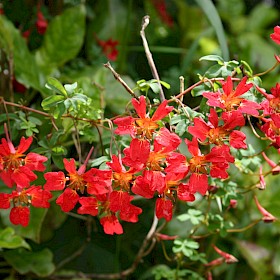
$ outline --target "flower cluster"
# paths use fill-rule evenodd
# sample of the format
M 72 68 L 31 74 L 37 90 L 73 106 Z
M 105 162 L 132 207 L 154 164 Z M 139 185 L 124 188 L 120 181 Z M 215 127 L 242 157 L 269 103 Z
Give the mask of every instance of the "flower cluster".
M 164 218 L 167 222 L 172 219 L 174 205 L 178 199 L 185 202 L 193 202 L 199 194 L 205 196 L 210 190 L 210 178 L 227 179 L 229 165 L 235 161 L 232 151 L 236 149 L 247 149 L 246 136 L 241 130 L 246 121 L 245 116 L 257 118 L 260 129 L 280 153 L 280 83 L 272 88 L 270 94 L 244 77 L 240 79 L 228 76 L 221 84 L 219 89 L 213 92 L 209 91 L 202 93 L 209 107 L 209 113 L 203 117 L 194 117 L 187 129 L 187 138 L 183 139 L 173 132 L 174 128 L 167 123 L 168 116 L 172 117 L 174 109 L 167 100 L 160 103 L 156 109 L 148 103 L 148 99 L 143 96 L 130 100 L 136 114 L 114 119 L 114 123 L 117 127 L 113 133 L 120 135 L 130 135 L 130 141 L 129 146 L 120 151 L 118 155 L 111 155 L 111 161 L 106 163 L 107 168 L 103 169 L 93 168 L 87 169 L 87 165 L 93 150 L 92 148 L 83 164 L 77 169 L 75 159 L 63 159 L 65 171 L 48 172 L 44 174 L 45 182 L 43 186 L 30 185 L 38 178 L 35 172 L 45 172 L 46 157 L 32 152 L 25 154 L 32 142 L 32 136 L 26 139 L 22 136 L 19 145 L 16 149 L 10 139 L 9 134 L 5 125 L 6 138 L 1 139 L 0 150 L 0 178 L 10 189 L 10 193 L 0 193 L 0 209 L 10 209 L 10 219 L 13 224 L 28 225 L 30 213 L 30 206 L 48 208 L 53 191 L 62 193 L 57 197 L 56 202 L 65 213 L 76 209 L 78 214 L 85 215 L 98 216 L 106 234 L 121 234 L 123 230 L 120 220 L 134 223 L 138 221 L 138 216 L 142 213 L 142 209 L 131 203 L 136 195 L 148 199 L 155 199 L 155 211 L 157 218 Z M 274 221 L 275 217 L 265 210 L 255 196 L 255 202 L 265 221 Z M 260 104 L 246 97 L 254 89 L 254 85 L 264 98 Z M 279 166 L 273 162 L 263 153 L 265 159 L 271 167 L 272 174 L 279 174 Z M 279 26 L 270 37 L 279 45 Z M 264 177 L 260 166 L 260 188 L 265 189 Z M 180 151 L 180 145 L 185 143 L 189 153 L 185 154 Z M 230 207 L 236 207 L 236 201 L 232 200 Z
M 47 157 L 31 152 L 25 155 L 25 153 L 29 148 L 32 142 L 32 136 L 27 139 L 23 137 L 21 138 L 19 146 L 15 148 L 9 137 L 6 128 L 6 138 L 1 139 L 0 150 L 0 177 L 2 180 L 12 191 L 11 193 L 0 193 L 0 209 L 8 209 L 12 206 L 10 213 L 10 219 L 12 223 L 16 225 L 20 224 L 23 226 L 27 226 L 29 222 L 30 212 L 29 206 L 46 208 L 50 207 L 49 200 L 52 196 L 50 192 L 45 190 L 40 186 L 30 186 L 31 182 L 37 179 L 37 175 L 33 172 L 36 171 L 42 172 L 46 169 L 43 163 L 47 161 Z

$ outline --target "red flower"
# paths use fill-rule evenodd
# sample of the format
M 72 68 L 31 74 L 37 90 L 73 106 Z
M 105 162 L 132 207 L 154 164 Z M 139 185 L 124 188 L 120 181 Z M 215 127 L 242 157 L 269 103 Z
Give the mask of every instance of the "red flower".
M 170 27 L 174 26 L 173 25 L 173 20 L 169 13 L 168 13 L 165 1 L 163 0 L 154 0 L 152 1 L 160 16 L 163 22 L 167 24 Z
M 73 159 L 68 160 L 63 158 L 64 165 L 68 176 L 65 176 L 63 172 L 49 172 L 43 175 L 46 180 L 46 184 L 44 186 L 45 190 L 53 191 L 57 190 L 61 190 L 65 189 L 63 193 L 57 198 L 56 203 L 61 206 L 61 209 L 66 212 L 71 211 L 75 206 L 79 200 L 79 196 L 78 191 L 80 194 L 89 193 L 87 194 L 101 195 L 108 192 L 108 189 L 111 184 L 111 171 L 100 170 L 92 168 L 85 173 L 87 163 L 92 153 L 93 149 L 92 147 L 83 165 L 76 171 L 75 160 Z
M 156 110 L 150 119 L 149 114 L 146 114 L 146 101 L 144 96 L 140 96 L 139 100 L 133 98 L 132 103 L 136 111 L 139 118 L 133 118 L 129 116 L 128 117 L 118 118 L 113 121 L 118 127 L 114 132 L 121 135 L 126 134 L 130 134 L 133 138 L 137 135 L 144 137 L 148 139 L 152 139 L 153 132 L 159 127 L 158 121 L 162 119 L 170 113 L 173 109 L 173 107 L 167 105 L 167 100 L 163 101 Z
M 25 227 L 28 226 L 29 222 L 30 215 L 30 211 L 29 207 L 25 206 L 16 206 L 11 209 L 10 216 L 10 221 L 15 225 L 21 225 Z
M 35 180 L 37 177 L 33 171 L 44 171 L 46 167 L 42 164 L 47 160 L 47 158 L 38 154 L 34 153 L 30 153 L 26 155 L 24 154 L 30 146 L 32 142 L 32 136 L 27 139 L 23 137 L 21 138 L 19 146 L 16 149 L 13 144 L 9 138 L 7 131 L 6 136 L 7 140 L 2 138 L 0 146 L 0 177 L 8 187 L 11 187 L 15 184 L 20 189 L 28 187 L 31 181 Z
M 117 60 L 118 52 L 117 48 L 116 48 L 119 43 L 118 41 L 113 41 L 112 38 L 111 38 L 106 41 L 101 40 L 97 38 L 96 37 L 98 45 L 101 46 L 103 54 L 110 60 L 113 61 Z
M 37 18 L 36 24 L 37 32 L 42 35 L 46 32 L 48 26 L 48 22 L 45 18 L 43 14 L 40 9 L 40 5 L 38 5 Z
M 76 191 L 70 188 L 66 188 L 64 192 L 57 198 L 56 202 L 59 206 L 60 205 L 62 211 L 67 212 L 71 211 L 75 206 L 79 200 L 80 197 L 79 196 Z
M 222 109 L 227 112 L 231 112 L 232 111 L 237 110 L 242 113 L 253 115 L 258 115 L 258 109 L 262 109 L 260 105 L 252 101 L 247 100 L 241 96 L 245 93 L 248 92 L 253 85 L 252 83 L 247 83 L 247 77 L 244 77 L 235 89 L 233 87 L 233 82 L 230 75 L 225 82 L 223 82 L 222 86 L 223 92 L 217 91 L 219 92 L 203 92 L 203 96 L 208 99 L 207 103 L 209 106 L 218 107 Z
M 194 118 L 194 126 L 189 126 L 188 130 L 193 136 L 198 138 L 200 141 L 204 141 L 208 138 L 209 143 L 217 145 L 224 145 L 225 141 L 229 141 L 229 145 L 237 149 L 241 148 L 246 149 L 247 147 L 246 143 L 244 143 L 246 136 L 243 132 L 236 130 L 232 130 L 238 126 L 245 126 L 245 121 L 243 116 L 239 111 L 234 111 L 227 113 L 222 113 L 222 120 L 224 121 L 224 125 L 219 125 L 219 120 L 218 115 L 215 110 L 212 108 L 210 108 L 209 123 L 208 125 L 202 118 Z
M 267 94 L 264 90 L 258 87 L 256 87 L 260 93 L 264 95 L 266 99 L 261 104 L 263 111 L 264 116 L 270 116 L 277 128 L 280 128 L 280 85 L 278 82 L 275 87 L 276 88 L 271 88 L 271 94 Z
M 270 37 L 275 43 L 280 44 L 280 26 L 275 26 L 274 29 L 274 33 L 271 34 Z
M 115 232 L 117 234 L 121 234 L 123 233 L 123 229 L 117 218 L 114 214 L 110 214 L 112 215 L 106 216 L 100 219 L 100 222 L 104 229 L 104 232 L 107 234 L 111 234 L 112 236 Z
M 110 205 L 109 207 L 111 211 L 116 213 L 116 212 L 120 211 L 120 218 L 125 221 L 130 222 L 137 222 L 138 220 L 138 215 L 142 213 L 142 209 L 131 204 L 130 202 L 133 198 L 133 196 L 130 196 L 127 192 L 119 191 L 113 191 L 110 195 L 109 197 Z
M 164 198 L 158 198 L 156 201 L 156 215 L 158 219 L 163 218 L 168 222 L 169 221 L 172 219 L 172 215 L 173 205 L 172 201 Z
M 80 214 L 88 214 L 94 216 L 98 215 L 98 201 L 96 198 L 92 197 L 81 197 L 79 200 L 79 202 L 82 206 L 79 208 L 78 208 L 77 212 Z
M 112 162 L 107 162 L 107 165 L 110 166 L 113 172 L 112 174 L 113 180 L 113 187 L 116 188 L 120 187 L 121 190 L 124 190 L 129 191 L 130 189 L 130 185 L 133 179 L 134 170 L 132 170 L 126 171 L 126 170 L 116 155 L 113 155 L 112 158 Z
M 275 122 L 271 119 L 267 119 L 263 118 L 264 124 L 260 127 L 261 131 L 263 131 L 268 138 L 272 141 L 273 146 L 275 146 L 278 150 L 280 147 L 280 128 L 278 128 L 275 124 Z
M 159 171 L 155 171 L 145 170 L 142 176 L 137 176 L 136 180 L 134 182 L 132 189 L 131 189 L 133 193 L 137 194 L 149 199 L 153 197 L 156 190 L 159 194 L 163 193 L 166 186 L 165 183 L 165 177 L 163 173 Z
M 131 140 L 130 145 L 129 147 L 124 149 L 123 152 L 125 156 L 122 160 L 123 163 L 128 166 L 132 168 L 136 171 L 140 171 L 141 170 L 145 167 L 150 155 L 150 143 L 148 140 L 135 138 Z

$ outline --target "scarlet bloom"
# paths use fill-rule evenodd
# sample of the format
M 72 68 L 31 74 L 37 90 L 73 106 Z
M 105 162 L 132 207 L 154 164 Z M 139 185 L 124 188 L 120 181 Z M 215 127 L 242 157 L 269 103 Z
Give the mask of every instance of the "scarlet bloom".
M 109 59 L 109 60 L 114 61 L 117 59 L 118 53 L 117 47 L 119 43 L 117 40 L 115 41 L 111 38 L 106 41 L 101 40 L 97 38 L 97 42 L 98 44 L 102 49 L 103 54 Z
M 37 19 L 36 24 L 37 32 L 42 35 L 46 32 L 48 26 L 48 22 L 45 18 L 43 14 L 40 9 L 40 7 L 38 4 Z
M 280 26 L 275 26 L 274 29 L 274 33 L 271 34 L 270 37 L 275 43 L 280 44 Z
M 112 158 L 112 162 L 107 162 L 107 164 L 112 170 L 113 184 L 113 188 L 119 188 L 122 190 L 130 191 L 130 185 L 133 179 L 134 170 L 132 169 L 127 171 L 122 164 L 121 160 L 115 155 L 113 155 Z
M 164 23 L 171 27 L 173 26 L 173 20 L 169 13 L 168 12 L 165 1 L 163 0 L 154 0 L 152 1 L 159 14 L 160 17 Z
M 113 235 L 114 233 L 118 234 L 122 234 L 123 233 L 123 229 L 122 226 L 117 218 L 114 214 L 112 214 L 101 218 L 100 220 L 101 226 L 102 224 L 105 233 Z
M 244 141 L 246 139 L 246 135 L 242 132 L 234 129 L 238 126 L 241 127 L 245 125 L 245 121 L 243 115 L 238 111 L 234 111 L 227 113 L 222 113 L 222 119 L 224 122 L 224 124 L 219 126 L 219 120 L 217 112 L 212 108 L 210 110 L 209 121 L 208 125 L 202 118 L 194 118 L 194 126 L 189 126 L 188 131 L 194 136 L 198 138 L 202 142 L 207 139 L 209 143 L 217 145 L 221 145 L 225 144 L 225 140 L 229 142 L 229 145 L 237 149 L 241 148 L 245 149 L 248 147 Z
M 167 100 L 162 102 L 154 113 L 152 117 L 148 116 L 150 115 L 146 113 L 146 101 L 144 96 L 140 96 L 138 100 L 134 98 L 132 100 L 132 104 L 139 118 L 134 118 L 129 116 L 115 119 L 114 122 L 118 127 L 115 131 L 115 133 L 121 135 L 126 134 L 130 134 L 133 138 L 137 135 L 144 137 L 148 139 L 152 139 L 153 132 L 159 127 L 158 121 L 159 121 L 169 114 L 173 109 L 173 107 L 167 105 Z
M 266 99 L 261 104 L 263 111 L 264 116 L 270 116 L 272 120 L 273 120 L 276 127 L 280 129 L 280 85 L 278 82 L 274 88 L 271 88 L 271 94 L 267 94 L 264 90 L 258 87 L 256 87 L 260 93 L 264 95 Z
M 110 193 L 109 200 L 110 204 L 109 205 L 109 209 L 113 212 L 120 212 L 120 218 L 125 221 L 130 222 L 137 222 L 138 220 L 138 215 L 142 213 L 142 209 L 138 207 L 131 204 L 130 201 L 134 198 L 126 192 L 122 191 L 112 191 L 114 192 Z
M 34 153 L 25 154 L 32 142 L 32 136 L 26 139 L 23 137 L 21 138 L 19 146 L 15 148 L 13 144 L 9 138 L 7 131 L 6 136 L 7 140 L 4 138 L 1 139 L 0 150 L 0 177 L 7 186 L 11 188 L 14 184 L 20 189 L 28 187 L 31 181 L 37 179 L 37 175 L 32 171 L 44 171 L 46 167 L 42 164 L 47 161 L 47 157 Z
M 78 208 L 77 212 L 80 214 L 88 214 L 94 216 L 98 215 L 98 200 L 94 197 L 81 197 L 80 199 L 79 197 L 79 202 L 82 206 L 79 208 Z
M 79 194 L 83 194 L 87 192 L 89 194 L 99 195 L 109 192 L 108 188 L 111 183 L 111 171 L 99 170 L 93 168 L 86 172 L 85 172 L 87 163 L 92 153 L 93 149 L 92 147 L 83 165 L 76 171 L 75 160 L 73 159 L 68 160 L 63 158 L 64 167 L 68 173 L 66 177 L 62 171 L 56 172 L 49 172 L 43 175 L 46 180 L 46 184 L 44 185 L 44 189 L 49 191 L 64 190 L 64 192 L 57 198 L 56 203 L 60 205 L 61 209 L 65 212 L 71 211 L 76 205 L 80 198 Z
M 242 113 L 253 115 L 258 115 L 258 109 L 261 109 L 261 106 L 255 102 L 247 100 L 241 96 L 250 90 L 253 85 L 252 83 L 247 83 L 247 77 L 244 77 L 234 90 L 232 78 L 228 76 L 227 80 L 222 83 L 223 92 L 218 91 L 216 92 L 203 92 L 203 96 L 208 99 L 207 103 L 209 106 L 218 107 L 222 109 L 226 112 L 230 112 L 236 110 Z
M 10 194 L 2 193 L 0 195 L 0 209 L 9 209 L 12 201 L 13 209 L 12 207 L 10 214 L 10 220 L 13 224 L 18 225 L 27 226 L 29 222 L 30 211 L 29 208 L 30 205 L 41 208 L 49 208 L 50 206 L 49 201 L 52 197 L 51 193 L 45 190 L 43 190 L 41 186 L 31 186 L 31 187 L 24 189 L 20 191 L 14 191 Z
M 10 216 L 10 221 L 15 225 L 21 225 L 25 227 L 28 226 L 30 217 L 30 211 L 29 207 L 25 206 L 16 206 L 11 209 Z
M 273 146 L 278 149 L 280 148 L 280 128 L 277 127 L 274 121 L 270 118 L 266 119 L 267 118 L 263 118 L 264 123 L 260 128 L 271 141 Z
M 156 215 L 158 219 L 163 218 L 168 222 L 169 221 L 173 218 L 172 217 L 173 204 L 171 200 L 163 198 L 158 198 L 156 201 Z

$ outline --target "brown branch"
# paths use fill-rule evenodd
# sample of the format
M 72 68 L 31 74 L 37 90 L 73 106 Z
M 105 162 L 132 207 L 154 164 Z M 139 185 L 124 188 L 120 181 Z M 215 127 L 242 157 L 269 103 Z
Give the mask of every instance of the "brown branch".
M 150 17 L 147 15 L 143 17 L 142 22 L 142 27 L 140 33 L 143 43 L 143 45 L 148 62 L 149 65 L 152 72 L 153 77 L 157 80 L 159 87 L 160 91 L 159 95 L 161 102 L 165 100 L 165 98 L 161 83 L 160 84 L 160 79 L 155 65 L 154 61 L 152 57 L 152 53 L 150 52 L 147 40 L 145 34 L 145 28 L 148 26 Z
M 128 92 L 132 97 L 137 98 L 137 97 L 133 91 L 125 82 L 120 76 L 113 68 L 110 63 L 111 62 L 107 62 L 104 66 L 109 69 L 112 73 L 115 79 L 121 83 L 121 84 Z

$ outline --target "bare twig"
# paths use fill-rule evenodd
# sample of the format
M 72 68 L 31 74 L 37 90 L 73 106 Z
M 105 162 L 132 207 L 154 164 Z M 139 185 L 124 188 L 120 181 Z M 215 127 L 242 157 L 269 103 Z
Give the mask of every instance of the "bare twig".
M 145 34 L 145 28 L 148 26 L 150 17 L 147 15 L 143 17 L 142 23 L 142 27 L 140 32 L 140 36 L 141 36 L 143 42 L 143 46 L 145 51 L 148 62 L 149 65 L 152 72 L 153 77 L 157 80 L 159 86 L 160 92 L 159 94 L 161 102 L 165 100 L 165 98 L 161 83 L 160 84 L 160 79 L 154 62 L 152 56 L 151 52 L 150 52 L 147 40 Z
M 128 92 L 132 97 L 137 98 L 137 97 L 133 91 L 125 82 L 120 76 L 113 68 L 110 63 L 111 62 L 107 62 L 107 63 L 103 65 L 110 70 L 117 81 L 119 81 L 122 85 Z

